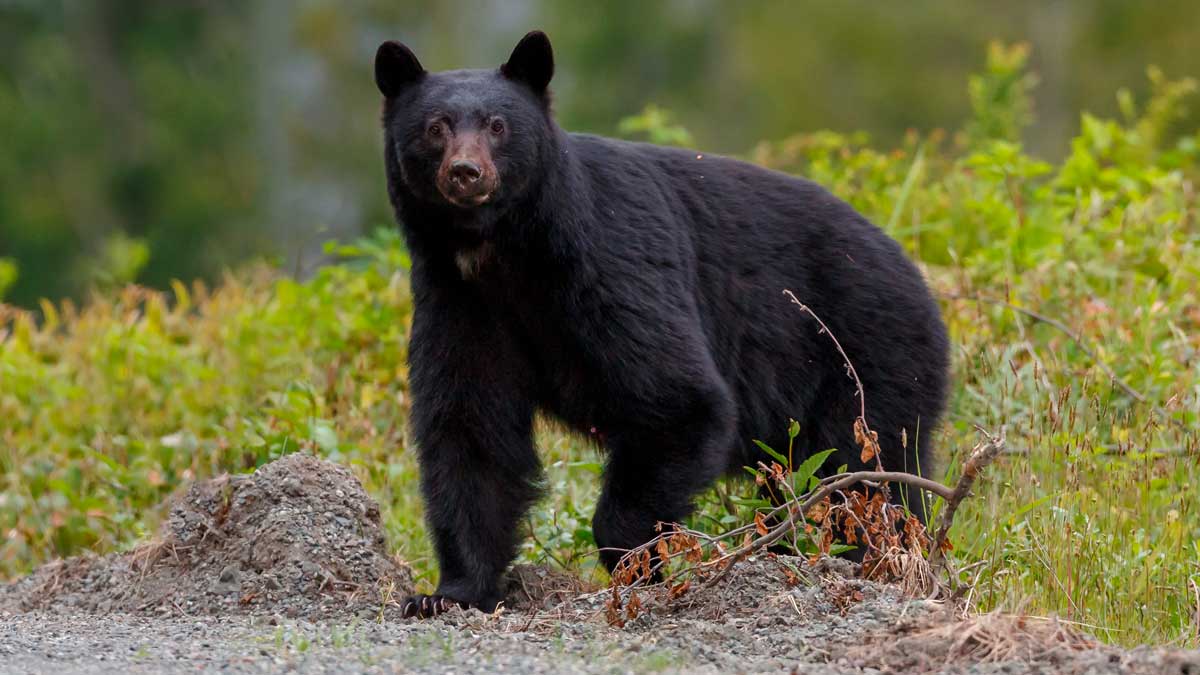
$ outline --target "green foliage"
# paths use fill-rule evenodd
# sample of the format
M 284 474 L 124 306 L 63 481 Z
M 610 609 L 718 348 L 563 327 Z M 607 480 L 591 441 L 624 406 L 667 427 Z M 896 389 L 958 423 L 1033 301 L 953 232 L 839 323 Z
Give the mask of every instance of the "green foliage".
M 0 125 L 5 131 L 5 151 L 0 157 L 0 256 L 11 256 L 22 262 L 22 273 L 7 298 L 30 307 L 40 298 L 82 297 L 88 289 L 136 281 L 165 289 L 171 278 L 216 277 L 222 265 L 240 262 L 263 248 L 261 225 L 255 223 L 262 191 L 250 69 L 238 30 L 250 22 L 240 4 L 217 3 L 204 7 L 143 3 L 45 3 L 7 3 L 0 7 Z
M 7 258 L 0 258 L 0 300 L 3 300 L 6 292 L 16 281 L 18 274 L 18 267 L 14 260 Z
M 938 443 L 951 480 L 959 459 L 974 441 L 974 425 L 1006 430 L 1013 453 L 989 471 L 979 495 L 960 510 L 953 538 L 960 561 L 973 565 L 974 599 L 982 608 L 1001 607 L 1061 615 L 1086 624 L 1103 637 L 1123 643 L 1176 640 L 1196 645 L 1190 584 L 1200 583 L 1200 463 L 1200 367 L 1200 217 L 1195 189 L 1200 167 L 1196 132 L 1164 145 L 1195 81 L 1169 81 L 1151 69 L 1151 97 L 1140 110 L 1122 93 L 1124 121 L 1084 114 L 1067 158 L 1058 166 L 1028 156 L 1015 139 L 1028 108 L 1010 84 L 1025 81 L 1019 71 L 997 73 L 1010 89 L 990 84 L 994 69 L 972 81 L 972 98 L 1002 109 L 977 111 L 969 134 L 949 147 L 941 134 L 910 135 L 899 149 L 884 154 L 867 146 L 863 137 L 818 132 L 759 147 L 754 159 L 822 182 L 882 224 L 926 265 L 927 274 L 944 299 L 943 310 L 953 336 L 955 385 L 949 421 Z M 1127 395 L 1079 345 L 1057 328 L 996 304 L 970 301 L 975 295 L 1003 301 L 1061 321 L 1081 337 L 1115 374 L 1166 411 L 1166 416 Z M 999 48 L 992 55 L 1009 55 L 1017 66 L 1016 53 Z
M 653 104 L 649 104 L 637 115 L 622 119 L 618 126 L 618 133 L 627 137 L 642 139 L 654 144 L 687 147 L 694 146 L 694 140 L 689 132 L 681 126 L 674 124 L 670 113 Z
M 404 408 L 404 353 L 410 304 L 404 273 L 381 260 L 377 263 L 324 267 L 313 280 L 301 284 L 257 267 L 227 278 L 211 292 L 199 281 L 190 287 L 176 281 L 169 295 L 133 286 L 111 297 L 97 296 L 83 309 L 45 304 L 42 324 L 23 312 L 11 317 L 0 345 L 0 479 L 3 495 L 0 500 L 0 569 L 6 576 L 39 561 L 89 548 L 121 548 L 152 529 L 160 515 L 151 508 L 183 481 L 226 471 L 245 471 L 288 452 L 306 449 L 358 467 L 369 484 L 397 490 L 397 503 L 412 506 L 415 496 L 411 465 L 392 453 L 401 445 L 400 415 Z M 422 542 L 418 532 L 403 531 L 411 517 L 392 531 L 398 541 Z
M 972 600 L 981 606 L 1061 614 L 1116 642 L 1173 641 L 1197 646 L 1189 584 L 1200 583 L 1200 440 L 1200 222 L 1195 185 L 1200 175 L 1200 132 L 1169 133 L 1195 84 L 1151 75 L 1151 97 L 1142 105 L 1121 94 L 1122 120 L 1084 114 L 1067 158 L 1053 164 L 1028 155 L 1016 133 L 1028 118 L 1017 51 L 996 48 L 996 64 L 971 87 L 981 104 L 964 134 L 911 134 L 893 150 L 874 149 L 863 134 L 810 133 L 757 147 L 751 159 L 822 182 L 886 228 L 921 264 L 943 299 L 943 312 L 952 333 L 955 384 L 947 423 L 938 435 L 938 456 L 953 480 L 959 457 L 975 440 L 974 425 L 1006 430 L 1012 452 L 992 468 L 960 511 L 954 533 L 955 554 L 976 582 Z M 326 249 L 346 259 L 299 283 L 259 266 L 228 275 L 214 289 L 175 282 L 169 294 L 133 287 L 96 295 L 80 310 L 69 302 L 43 303 L 42 318 L 0 305 L 0 576 L 13 576 L 55 556 L 123 548 L 153 529 L 162 515 L 153 506 L 188 479 L 251 468 L 287 452 L 306 450 L 347 463 L 381 503 L 390 540 L 429 582 L 434 571 L 422 523 L 414 460 L 405 447 L 405 350 L 410 312 L 405 254 L 394 232 L 382 231 L 370 239 Z M 589 521 L 599 487 L 600 459 L 590 445 L 549 423 L 537 425 L 546 468 L 546 500 L 531 512 L 522 557 L 589 571 L 595 563 Z M 692 525 L 718 528 L 741 520 L 760 503 L 753 482 L 728 479 L 701 498 Z M 1063 321 L 1114 373 L 1166 412 L 1128 396 L 1086 351 L 1058 328 L 998 305 L 963 298 L 989 297 Z M 672 124 L 657 112 L 641 122 L 640 133 Z M 789 448 L 786 461 L 825 448 Z
M 965 130 L 975 144 L 987 140 L 1020 141 L 1022 131 L 1033 122 L 1032 90 L 1037 85 L 1037 77 L 1026 70 L 1030 47 L 1026 44 L 1007 46 L 999 42 L 992 42 L 988 48 L 985 72 L 969 77 L 968 92 L 973 118 Z
M 122 286 L 134 282 L 149 260 L 150 252 L 148 244 L 142 239 L 131 238 L 121 232 L 114 232 L 107 237 L 99 255 L 90 264 L 89 275 L 94 286 L 105 289 Z

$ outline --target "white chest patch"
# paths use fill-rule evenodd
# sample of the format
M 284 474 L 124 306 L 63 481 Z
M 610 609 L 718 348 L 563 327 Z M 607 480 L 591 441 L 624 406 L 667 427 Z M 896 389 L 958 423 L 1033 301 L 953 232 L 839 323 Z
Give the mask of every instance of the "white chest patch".
M 456 263 L 464 280 L 471 280 L 476 278 L 492 257 L 492 246 L 490 242 L 485 242 L 474 247 L 458 251 L 455 257 Z

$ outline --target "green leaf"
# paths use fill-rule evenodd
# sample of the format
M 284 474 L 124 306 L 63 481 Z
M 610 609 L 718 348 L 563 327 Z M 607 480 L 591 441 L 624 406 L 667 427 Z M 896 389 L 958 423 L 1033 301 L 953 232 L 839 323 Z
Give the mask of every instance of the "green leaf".
M 924 159 L 925 147 L 923 143 L 918 149 L 911 166 L 902 185 L 901 190 L 888 221 L 886 231 L 894 234 L 908 204 L 913 189 L 920 177 L 924 166 Z
M 784 466 L 788 466 L 788 461 L 786 457 L 773 449 L 765 443 L 755 438 L 754 443 L 761 449 Z
M 337 450 L 338 446 L 338 439 L 336 433 L 330 424 L 324 421 L 320 421 L 314 424 L 313 431 L 313 439 L 322 451 L 329 453 Z
M 747 498 L 731 496 L 729 500 L 736 505 L 754 508 L 768 508 L 772 506 L 769 500 L 758 498 Z
M 835 449 L 830 449 L 817 453 L 807 458 L 797 467 L 792 472 L 791 478 L 793 489 L 798 493 L 807 492 L 809 482 Z

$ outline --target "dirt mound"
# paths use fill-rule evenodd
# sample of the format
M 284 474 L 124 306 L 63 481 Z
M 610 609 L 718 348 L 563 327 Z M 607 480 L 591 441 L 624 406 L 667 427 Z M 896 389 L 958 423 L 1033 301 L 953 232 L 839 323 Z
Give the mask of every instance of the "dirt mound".
M 45 565 L 32 575 L 0 591 L 0 608 L 62 610 L 75 612 L 236 613 L 277 613 L 287 616 L 327 616 L 376 610 L 392 596 L 404 596 L 412 591 L 412 570 L 387 555 L 378 507 L 351 472 L 344 467 L 303 454 L 292 454 L 264 466 L 248 476 L 224 476 L 195 484 L 175 498 L 160 538 L 129 553 L 71 559 Z
M 944 607 L 943 611 L 897 623 L 885 632 L 868 635 L 861 642 L 846 649 L 839 662 L 867 671 L 892 669 L 896 672 L 917 673 L 966 673 L 979 674 L 1025 672 L 1061 675 L 1190 675 L 1200 672 L 1200 652 L 1165 648 L 1142 647 L 1131 650 L 1124 650 L 1104 644 L 1070 625 L 1053 618 L 1032 617 L 994 613 L 962 617 Z
M 552 639 L 568 654 L 603 652 L 608 660 L 594 671 L 658 669 L 669 663 L 673 672 L 800 672 L 824 675 L 859 675 L 863 673 L 903 673 L 957 675 L 998 675 L 1020 673 L 1055 675 L 1200 675 L 1200 652 L 1146 647 L 1128 651 L 1105 645 L 1066 623 L 1050 619 L 999 614 L 965 616 L 952 605 L 907 597 L 899 585 L 874 583 L 857 577 L 857 567 L 842 559 L 823 559 L 812 565 L 804 558 L 764 555 L 742 561 L 715 586 L 700 584 L 676 597 L 660 586 L 638 589 L 638 611 L 629 614 L 629 595 L 625 594 L 621 626 L 610 625 L 608 609 L 612 589 L 585 591 L 560 572 L 539 567 L 514 567 L 506 611 L 496 615 L 454 611 L 420 624 L 421 629 L 493 641 L 511 652 Z M 531 589 L 529 602 L 521 603 L 521 579 Z M 530 661 L 520 668 L 537 670 L 538 663 Z M 593 672 L 588 665 L 578 671 Z

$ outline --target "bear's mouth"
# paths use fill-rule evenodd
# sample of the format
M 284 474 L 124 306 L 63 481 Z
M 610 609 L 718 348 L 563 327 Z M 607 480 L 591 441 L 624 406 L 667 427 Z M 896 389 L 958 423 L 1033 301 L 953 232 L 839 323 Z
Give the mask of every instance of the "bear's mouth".
M 449 174 L 444 171 L 439 174 L 437 182 L 437 188 L 442 197 L 453 206 L 466 209 L 478 208 L 492 200 L 498 187 L 498 181 L 493 171 L 485 168 L 481 173 L 466 179 Z
M 462 208 L 476 208 L 489 202 L 492 197 L 492 192 L 488 192 L 468 195 L 454 195 L 443 193 L 443 197 L 453 205 Z

